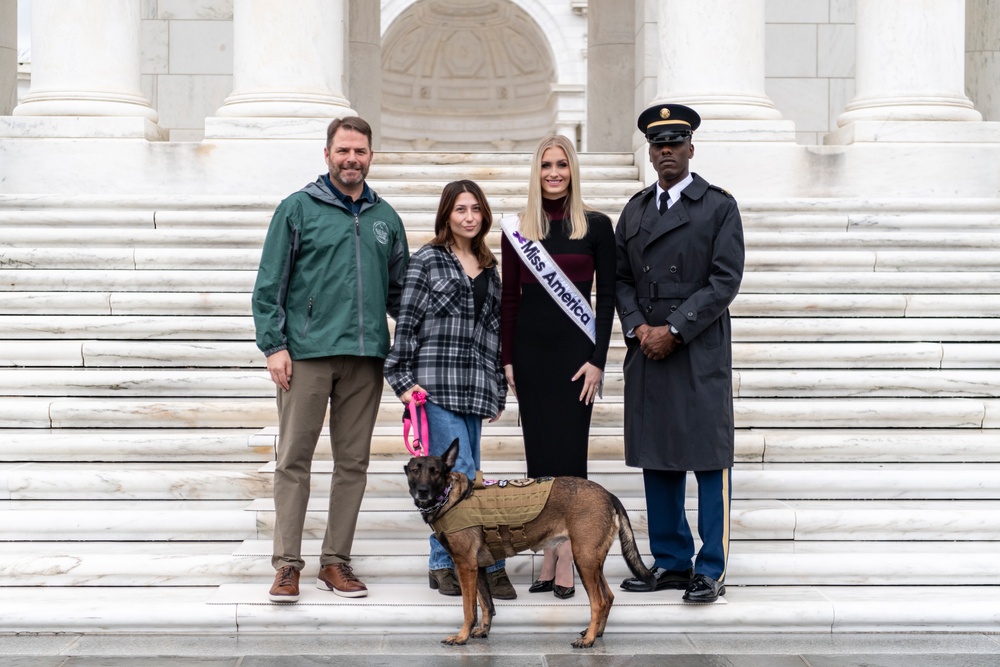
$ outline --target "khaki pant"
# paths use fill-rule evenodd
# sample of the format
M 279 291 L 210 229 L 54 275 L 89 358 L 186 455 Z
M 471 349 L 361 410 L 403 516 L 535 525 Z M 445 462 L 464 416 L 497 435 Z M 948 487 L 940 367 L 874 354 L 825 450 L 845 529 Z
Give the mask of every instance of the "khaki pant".
M 277 390 L 279 433 L 274 488 L 276 517 L 272 565 L 277 569 L 290 565 L 301 571 L 304 564 L 301 554 L 301 542 L 310 489 L 311 464 L 328 405 L 330 409 L 330 437 L 334 463 L 326 530 L 319 565 L 349 562 L 357 520 L 366 485 L 372 437 L 383 386 L 383 359 L 353 356 L 335 356 L 322 358 L 293 361 L 290 391 Z

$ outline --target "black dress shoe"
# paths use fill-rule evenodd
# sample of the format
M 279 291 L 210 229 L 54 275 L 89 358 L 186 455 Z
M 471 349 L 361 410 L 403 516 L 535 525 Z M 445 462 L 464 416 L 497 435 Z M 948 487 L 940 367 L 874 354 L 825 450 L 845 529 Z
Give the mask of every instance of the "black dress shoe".
M 567 587 L 563 587 L 556 584 L 553 584 L 552 590 L 555 597 L 562 599 L 567 599 L 572 598 L 575 594 L 575 586 Z
M 701 574 L 696 574 L 687 589 L 682 599 L 687 602 L 704 603 L 715 602 L 720 596 L 724 596 L 726 592 L 725 586 L 722 582 Z
M 553 579 L 547 580 L 536 579 L 530 586 L 528 590 L 529 593 L 534 593 L 549 592 L 553 590 L 554 581 Z
M 654 584 L 652 587 L 643 580 L 636 578 L 625 579 L 620 586 L 621 589 L 630 592 L 651 592 L 665 589 L 686 590 L 691 582 L 693 574 L 693 567 L 683 571 L 667 570 L 656 566 L 652 571 Z

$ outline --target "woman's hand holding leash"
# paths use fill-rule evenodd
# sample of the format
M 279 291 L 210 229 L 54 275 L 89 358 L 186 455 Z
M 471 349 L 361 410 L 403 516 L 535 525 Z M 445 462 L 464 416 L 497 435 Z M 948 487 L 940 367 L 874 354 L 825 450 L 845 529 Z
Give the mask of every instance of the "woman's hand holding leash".
M 425 411 L 423 407 L 426 401 L 426 394 L 419 385 L 415 385 L 400 397 L 403 403 L 407 405 L 407 409 L 404 413 L 403 422 L 403 438 L 406 449 L 414 456 L 420 457 L 429 455 L 429 429 Z M 411 444 L 410 433 L 413 429 L 413 437 Z
M 426 398 L 426 391 L 419 385 L 414 385 L 400 396 L 400 400 L 404 405 L 408 405 L 413 398 L 414 393 L 422 393 Z

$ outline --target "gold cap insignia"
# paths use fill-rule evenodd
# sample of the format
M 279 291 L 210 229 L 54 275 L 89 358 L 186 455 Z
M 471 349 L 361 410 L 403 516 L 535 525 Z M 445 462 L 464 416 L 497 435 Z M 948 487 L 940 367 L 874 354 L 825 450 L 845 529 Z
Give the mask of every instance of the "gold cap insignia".
M 661 118 L 666 119 L 670 117 L 671 113 L 669 109 L 667 108 L 661 108 L 659 114 Z

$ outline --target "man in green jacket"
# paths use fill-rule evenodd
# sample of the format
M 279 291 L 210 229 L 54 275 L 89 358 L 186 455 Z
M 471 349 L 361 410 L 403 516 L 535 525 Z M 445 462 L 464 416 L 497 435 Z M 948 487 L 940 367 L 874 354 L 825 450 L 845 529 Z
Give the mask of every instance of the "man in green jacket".
M 390 348 L 386 314 L 396 317 L 409 253 L 404 228 L 397 212 L 365 183 L 372 158 L 370 125 L 359 117 L 345 117 L 329 124 L 324 157 L 330 171 L 281 202 L 274 214 L 264 244 L 252 300 L 257 345 L 267 357 L 267 369 L 276 385 L 279 431 L 274 487 L 276 519 L 272 563 L 277 572 L 269 596 L 275 602 L 298 601 L 302 533 L 309 495 L 312 458 L 329 405 L 331 443 L 335 467 L 331 485 L 326 533 L 323 540 L 317 587 L 344 597 L 364 597 L 368 588 L 353 574 L 350 564 L 353 539 L 365 487 L 373 432 L 383 384 L 383 362 Z

